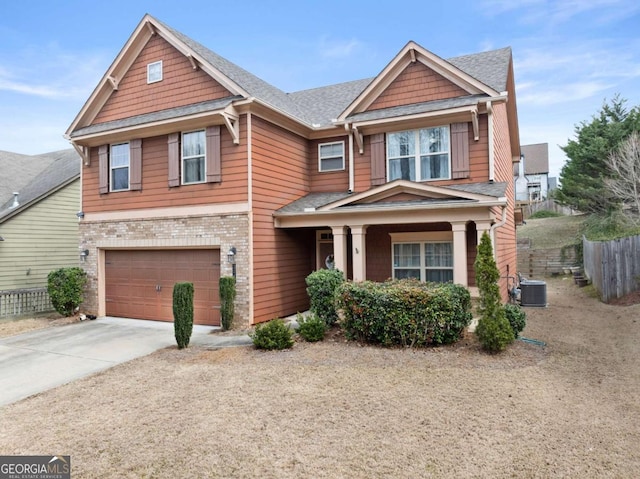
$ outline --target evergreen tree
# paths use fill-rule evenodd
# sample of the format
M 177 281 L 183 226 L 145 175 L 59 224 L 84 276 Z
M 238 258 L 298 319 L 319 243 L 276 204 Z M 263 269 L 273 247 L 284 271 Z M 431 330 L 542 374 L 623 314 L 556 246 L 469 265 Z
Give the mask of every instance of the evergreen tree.
M 631 132 L 640 130 L 640 111 L 636 106 L 629 111 L 625 107 L 626 100 L 616 95 L 609 104 L 605 103 L 599 113 L 593 116 L 590 122 L 581 122 L 575 129 L 575 139 L 571 139 L 562 148 L 568 159 L 560 174 L 560 187 L 555 193 L 555 198 L 561 203 L 586 213 L 607 214 L 616 208 L 617 202 L 611 195 L 606 185 L 606 179 L 610 177 L 610 171 L 607 165 L 608 157 Z

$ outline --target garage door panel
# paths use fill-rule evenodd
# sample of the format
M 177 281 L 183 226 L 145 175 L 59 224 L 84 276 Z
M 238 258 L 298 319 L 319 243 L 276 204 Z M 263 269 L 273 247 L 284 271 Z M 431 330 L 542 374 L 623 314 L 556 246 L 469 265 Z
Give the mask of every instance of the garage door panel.
M 220 271 L 220 261 L 219 250 L 119 250 L 106 252 L 105 285 L 106 311 L 107 315 L 147 319 L 173 321 L 172 298 L 174 284 L 178 282 L 192 282 L 194 286 L 194 323 L 200 324 L 220 325 L 218 282 Z

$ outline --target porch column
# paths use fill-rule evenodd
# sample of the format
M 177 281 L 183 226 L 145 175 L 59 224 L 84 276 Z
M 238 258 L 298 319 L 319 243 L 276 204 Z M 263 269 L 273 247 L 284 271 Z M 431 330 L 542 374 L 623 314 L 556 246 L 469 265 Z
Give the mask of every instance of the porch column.
M 347 275 L 347 235 L 345 226 L 332 226 L 334 260 L 335 268 L 343 272 L 346 279 Z
M 482 236 L 485 231 L 489 234 L 490 234 L 491 221 L 475 221 L 476 225 L 477 235 L 477 244 L 479 245 L 481 241 Z M 491 238 L 492 240 L 493 242 L 493 238 Z
M 366 225 L 359 225 L 355 226 L 351 226 L 352 244 L 353 272 L 353 281 L 362 281 L 366 280 Z
M 453 234 L 453 282 L 464 286 L 468 286 L 467 263 L 466 232 L 466 222 L 451 223 Z

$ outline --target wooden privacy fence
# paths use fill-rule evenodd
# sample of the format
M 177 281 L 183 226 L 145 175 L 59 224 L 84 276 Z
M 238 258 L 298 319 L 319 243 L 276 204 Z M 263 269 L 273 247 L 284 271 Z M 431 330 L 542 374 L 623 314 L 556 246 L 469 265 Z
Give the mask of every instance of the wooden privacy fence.
M 592 242 L 583 237 L 583 261 L 585 273 L 599 293 L 604 302 L 608 302 L 613 299 L 621 297 L 640 289 L 640 235 L 606 242 Z
M 0 318 L 17 317 L 46 312 L 50 312 L 55 311 L 50 300 L 47 288 L 31 288 L 29 289 L 18 289 L 14 290 L 0 291 Z

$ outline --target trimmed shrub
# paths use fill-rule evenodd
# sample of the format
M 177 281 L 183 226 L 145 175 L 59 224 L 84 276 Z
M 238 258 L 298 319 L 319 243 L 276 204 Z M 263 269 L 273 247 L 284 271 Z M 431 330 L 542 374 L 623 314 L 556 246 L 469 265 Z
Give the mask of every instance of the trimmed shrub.
M 194 288 L 193 283 L 183 282 L 174 284 L 173 293 L 173 305 L 174 327 L 175 336 L 179 350 L 188 346 L 192 334 L 194 309 L 193 303 L 194 295 Z
M 47 280 L 47 287 L 49 296 L 53 306 L 58 313 L 64 316 L 69 316 L 73 315 L 76 309 L 83 301 L 83 292 L 87 279 L 86 274 L 83 269 L 76 267 L 71 267 L 67 268 L 62 268 L 49 272 Z
M 219 278 L 219 292 L 221 304 L 221 326 L 224 331 L 231 329 L 233 323 L 235 308 L 234 302 L 236 297 L 236 279 L 231 276 L 227 276 Z
M 469 290 L 459 285 L 451 284 L 422 283 L 414 280 L 393 280 L 382 283 L 367 281 L 359 283 L 344 283 L 337 291 L 337 304 L 343 315 L 341 324 L 348 339 L 387 346 L 400 345 L 407 347 L 446 344 L 452 343 L 460 339 L 465 328 L 470 324 L 472 317 L 470 311 L 471 306 Z
M 335 305 L 335 296 L 337 288 L 344 282 L 344 276 L 341 271 L 334 269 L 322 269 L 309 274 L 306 279 L 307 289 L 307 293 L 310 299 L 310 310 L 326 323 L 327 327 L 333 325 L 338 319 L 338 314 Z
M 255 329 L 250 336 L 256 348 L 268 350 L 279 350 L 291 348 L 294 343 L 292 336 L 293 332 L 284 322 L 282 319 L 275 319 L 265 323 L 257 325 Z
M 504 307 L 506 317 L 512 329 L 514 334 L 514 338 L 518 338 L 520 334 L 524 329 L 526 325 L 526 313 L 523 308 L 518 305 L 514 304 L 506 304 Z
M 506 317 L 505 310 L 501 303 L 501 297 L 498 283 L 499 277 L 499 271 L 494 260 L 491 240 L 486 230 L 481 238 L 475 263 L 476 281 L 479 292 L 478 310 L 480 317 L 476 330 L 476 334 L 484 349 L 491 352 L 498 352 L 504 350 L 514 339 L 513 331 Z
M 305 318 L 302 314 L 298 313 L 296 319 L 299 326 L 296 331 L 302 338 L 309 342 L 314 342 L 323 340 L 327 327 L 326 323 L 316 315 L 312 313 Z

